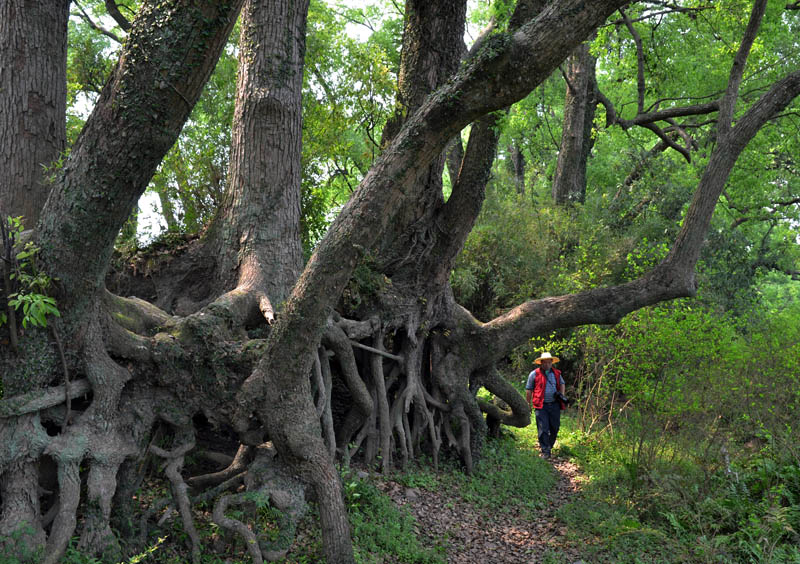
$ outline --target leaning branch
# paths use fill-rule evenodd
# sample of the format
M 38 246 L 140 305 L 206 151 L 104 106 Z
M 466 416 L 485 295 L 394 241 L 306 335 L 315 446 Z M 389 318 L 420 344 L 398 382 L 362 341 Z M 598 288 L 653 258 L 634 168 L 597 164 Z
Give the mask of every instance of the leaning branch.
M 721 137 L 725 136 L 731 131 L 734 111 L 747 59 L 760 27 L 766 7 L 767 0 L 757 0 L 753 6 L 748 24 L 731 68 L 727 87 L 720 107 L 718 132 Z
M 67 391 L 67 386 L 63 385 L 33 391 L 23 394 L 0 400 L 0 418 L 18 417 L 27 413 L 37 412 L 64 403 L 66 398 L 75 399 L 91 391 L 91 385 L 87 379 L 78 379 L 70 382 L 69 391 Z
M 667 258 L 653 270 L 635 281 L 609 288 L 599 288 L 576 294 L 529 301 L 484 325 L 468 317 L 463 334 L 471 333 L 467 340 L 473 341 L 472 347 L 489 352 L 482 359 L 484 367 L 499 360 L 513 348 L 528 339 L 530 335 L 541 334 L 560 328 L 589 324 L 614 324 L 634 310 L 666 300 L 694 295 L 695 289 L 694 269 L 715 207 L 739 154 L 767 122 L 780 112 L 800 94 L 800 71 L 795 71 L 773 85 L 737 122 L 731 133 L 719 142 L 712 154 L 685 218 L 682 228 Z

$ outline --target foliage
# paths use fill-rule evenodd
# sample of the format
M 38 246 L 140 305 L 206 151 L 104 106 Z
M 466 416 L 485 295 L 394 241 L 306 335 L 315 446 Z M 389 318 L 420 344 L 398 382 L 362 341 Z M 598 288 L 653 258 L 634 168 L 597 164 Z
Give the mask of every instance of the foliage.
M 505 191 L 499 186 L 489 193 L 476 225 L 470 234 L 451 275 L 451 283 L 458 301 L 480 319 L 488 320 L 522 301 L 587 289 L 620 281 L 625 273 L 631 243 L 625 238 L 617 238 L 602 222 L 569 209 L 545 205 L 535 206 L 530 196 Z
M 572 541 L 590 547 L 586 556 L 597 562 L 796 562 L 800 554 L 797 547 L 800 518 L 800 448 L 795 427 L 800 399 L 798 395 L 800 328 L 800 303 L 795 298 L 797 287 L 787 291 L 786 282 L 776 278 L 743 323 L 738 318 L 685 301 L 636 311 L 614 328 L 585 328 L 578 333 L 584 355 L 577 372 L 581 410 L 572 430 L 568 419 L 561 435 L 562 451 L 576 457 L 592 479 L 584 491 L 585 499 L 563 508 L 559 514 L 571 529 Z
M 22 310 L 21 324 L 24 329 L 29 325 L 40 327 L 47 327 L 47 316 L 60 316 L 55 299 L 47 295 L 53 280 L 46 274 L 37 268 L 35 259 L 40 249 L 34 243 L 29 241 L 22 248 L 15 253 L 9 277 L 12 284 L 12 288 L 6 288 L 6 294 L 7 304 L 16 311 Z M 21 217 L 7 217 L 8 229 L 2 231 L 7 254 L 24 230 Z M 0 311 L 0 326 L 8 322 L 7 314 Z
M 74 142 L 83 126 L 85 120 L 108 78 L 114 66 L 120 46 L 109 35 L 99 32 L 95 26 L 100 21 L 111 21 L 107 18 L 105 4 L 98 0 L 81 1 L 81 10 L 74 10 L 68 22 L 67 79 L 67 138 L 70 145 Z M 118 26 L 110 30 L 120 39 L 124 38 L 124 33 Z M 86 18 L 91 18 L 91 24 Z
M 340 207 L 346 202 L 379 153 L 382 129 L 391 111 L 399 64 L 402 18 L 393 5 L 386 3 L 366 3 L 359 8 L 335 7 L 319 0 L 313 0 L 309 9 L 303 104 L 302 207 L 302 236 L 305 253 L 309 255 Z
M 582 498 L 561 508 L 558 513 L 569 529 L 569 542 L 585 547 L 584 557 L 593 562 L 660 562 L 664 563 L 695 562 L 795 562 L 798 556 L 796 531 L 800 514 L 797 491 L 798 459 L 785 451 L 786 443 L 779 450 L 770 447 L 756 454 L 738 456 L 736 460 L 712 469 L 705 469 L 686 458 L 680 461 L 663 458 L 648 472 L 648 490 L 631 490 L 627 469 L 618 461 L 625 456 L 629 439 L 619 434 L 586 434 L 574 427 L 561 435 L 562 452 L 568 452 L 579 461 L 592 480 L 584 487 Z M 564 426 L 570 428 L 574 423 L 567 419 Z M 797 449 L 797 439 L 793 437 L 793 449 Z M 683 443 L 672 445 L 680 449 Z

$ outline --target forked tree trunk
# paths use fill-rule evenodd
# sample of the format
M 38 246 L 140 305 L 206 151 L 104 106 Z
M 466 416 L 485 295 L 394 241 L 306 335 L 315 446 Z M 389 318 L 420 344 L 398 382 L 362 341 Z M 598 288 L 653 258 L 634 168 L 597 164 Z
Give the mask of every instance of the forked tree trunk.
M 564 109 L 564 122 L 556 169 L 552 189 L 553 201 L 560 206 L 572 202 L 583 202 L 586 194 L 586 175 L 587 161 L 593 142 L 591 134 L 597 100 L 596 96 L 595 59 L 589 52 L 589 43 L 584 43 L 576 49 L 567 61 L 565 77 L 567 82 Z

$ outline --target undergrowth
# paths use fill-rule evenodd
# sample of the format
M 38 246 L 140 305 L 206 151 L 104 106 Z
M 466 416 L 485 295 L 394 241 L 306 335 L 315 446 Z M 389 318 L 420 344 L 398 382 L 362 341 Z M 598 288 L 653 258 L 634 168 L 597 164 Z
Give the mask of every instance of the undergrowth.
M 755 563 L 786 564 L 800 562 L 800 464 L 789 441 L 797 441 L 787 433 L 783 441 L 765 441 L 764 447 L 754 453 L 742 449 L 727 464 L 691 456 L 687 445 L 683 457 L 672 452 L 644 468 L 631 472 L 630 439 L 623 432 L 583 434 L 576 430 L 570 420 L 565 420 L 565 431 L 562 435 L 562 454 L 571 455 L 591 478 L 580 499 L 562 507 L 557 516 L 568 525 L 570 542 L 584 547 L 585 558 L 594 563 Z

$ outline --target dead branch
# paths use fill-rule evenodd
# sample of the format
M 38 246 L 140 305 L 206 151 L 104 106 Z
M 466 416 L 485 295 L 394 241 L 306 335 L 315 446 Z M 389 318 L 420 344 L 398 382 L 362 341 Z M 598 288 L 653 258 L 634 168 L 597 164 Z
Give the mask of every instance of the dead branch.
M 210 487 L 218 485 L 245 471 L 254 454 L 254 448 L 241 443 L 236 454 L 228 466 L 222 470 L 215 472 L 188 478 L 185 483 L 194 490 L 204 489 Z
M 395 355 L 379 349 L 365 345 L 351 339 L 350 341 L 351 345 L 357 348 L 371 352 L 377 355 L 383 356 L 399 362 L 403 362 L 403 357 L 401 356 Z

